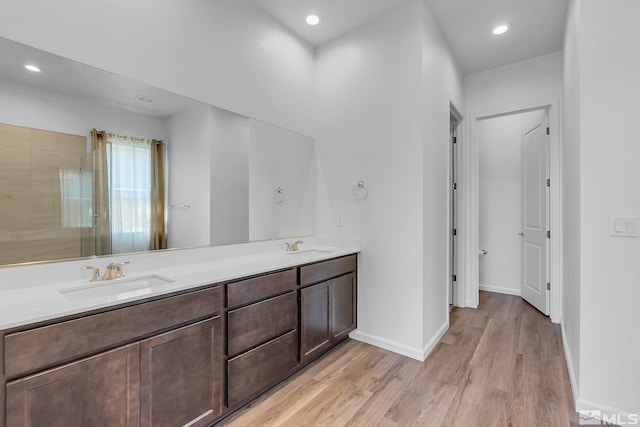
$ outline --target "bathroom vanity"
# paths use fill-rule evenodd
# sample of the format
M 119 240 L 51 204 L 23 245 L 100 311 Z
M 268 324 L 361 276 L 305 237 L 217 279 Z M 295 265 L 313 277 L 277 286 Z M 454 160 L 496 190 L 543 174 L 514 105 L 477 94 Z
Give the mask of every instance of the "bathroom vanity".
M 0 427 L 45 426 L 208 426 L 251 400 L 344 340 L 356 326 L 357 274 L 357 254 L 345 252 L 316 261 L 310 256 L 287 260 L 287 267 L 232 278 L 207 284 L 167 288 L 158 294 L 66 315 L 6 328 L 0 331 L 1 384 Z M 198 273 L 202 278 L 208 274 L 203 266 Z

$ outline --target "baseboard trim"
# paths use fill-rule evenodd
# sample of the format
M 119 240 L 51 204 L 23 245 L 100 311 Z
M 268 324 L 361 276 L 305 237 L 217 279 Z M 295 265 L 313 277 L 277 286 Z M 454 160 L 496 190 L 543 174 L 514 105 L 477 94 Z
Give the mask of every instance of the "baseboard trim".
M 429 341 L 423 349 L 422 361 L 426 360 L 429 355 L 434 349 L 446 333 L 448 330 L 450 325 L 448 320 L 446 320 L 433 337 Z
M 439 329 L 435 335 L 428 342 L 421 351 L 417 349 L 383 338 L 362 332 L 358 330 L 354 331 L 349 334 L 350 338 L 411 358 L 423 362 L 433 350 L 448 330 L 449 326 L 449 321 L 447 320 Z
M 356 330 L 349 334 L 350 338 L 402 355 L 422 362 L 424 361 L 424 352 L 419 349 L 414 348 L 383 338 Z
M 505 287 L 486 285 L 481 284 L 480 283 L 479 288 L 481 291 L 485 291 L 504 294 L 519 296 L 521 296 L 521 290 L 519 289 L 505 288 Z
M 571 355 L 570 349 L 568 345 L 565 331 L 564 322 L 560 323 L 562 341 L 564 354 L 569 376 L 573 397 L 574 406 L 578 411 L 579 391 L 578 384 L 576 378 Z

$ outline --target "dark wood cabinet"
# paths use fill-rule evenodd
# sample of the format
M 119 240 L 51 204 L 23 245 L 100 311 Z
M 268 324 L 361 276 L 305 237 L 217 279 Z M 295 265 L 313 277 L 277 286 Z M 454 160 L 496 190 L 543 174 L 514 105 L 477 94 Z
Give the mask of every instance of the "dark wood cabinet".
M 5 374 L 13 378 L 51 367 L 129 342 L 181 325 L 211 316 L 221 310 L 221 286 L 210 288 L 108 311 L 9 334 L 4 338 L 5 350 Z
M 228 311 L 228 353 L 231 357 L 292 330 L 296 329 L 297 317 L 297 298 L 294 290 L 286 294 L 275 297 L 239 309 Z
M 331 315 L 330 311 L 331 281 L 326 281 L 300 290 L 301 333 L 300 352 L 301 363 L 304 363 L 330 347 L 331 343 L 331 327 L 330 323 Z
M 140 423 L 142 427 L 206 426 L 221 414 L 221 325 L 220 318 L 216 317 L 153 337 L 141 342 L 141 412 Z
M 238 356 L 228 361 L 228 403 L 231 408 L 254 396 L 292 373 L 298 364 L 297 352 L 298 346 L 297 331 L 292 331 L 284 335 Z
M 292 373 L 298 365 L 298 328 L 297 270 L 292 269 L 228 284 L 227 291 L 228 310 L 227 315 L 227 402 L 228 408 L 236 407 Z
M 349 332 L 353 331 L 356 326 L 356 288 L 355 275 L 352 273 L 336 278 L 331 281 L 331 297 L 330 301 L 331 311 L 331 336 L 333 342 L 338 341 L 347 336 Z
M 136 343 L 109 351 L 14 381 L 6 384 L 6 427 L 34 426 L 59 427 L 103 427 L 122 426 L 133 427 L 139 425 L 140 381 L 140 345 Z
M 325 280 L 300 289 L 300 353 L 301 363 L 305 363 L 315 358 L 340 341 L 348 337 L 348 334 L 356 328 L 357 311 L 356 304 L 357 299 L 356 276 L 356 257 L 354 255 L 300 267 L 300 281 L 302 286 L 321 280 Z
M 5 373 L 17 378 L 5 384 L 6 419 L 0 420 L 0 426 L 12 427 L 33 426 L 73 427 L 98 426 L 152 426 L 156 427 L 181 425 L 204 426 L 213 422 L 221 413 L 223 339 L 220 314 L 222 298 L 221 285 L 97 313 L 22 331 L 11 332 L 3 337 Z M 31 374 L 37 368 L 39 372 Z
M 284 379 L 346 338 L 356 326 L 356 255 L 349 255 L 169 295 L 130 303 L 0 331 L 0 427 L 76 427 L 93 426 L 156 427 L 186 425 L 193 427 L 210 425 Z

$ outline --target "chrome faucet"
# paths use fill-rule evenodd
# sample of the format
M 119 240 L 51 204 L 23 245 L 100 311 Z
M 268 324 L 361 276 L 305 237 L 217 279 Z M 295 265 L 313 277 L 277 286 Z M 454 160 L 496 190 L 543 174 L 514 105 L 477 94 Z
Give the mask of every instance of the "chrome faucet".
M 105 273 L 101 276 L 100 275 L 98 267 L 90 266 L 84 266 L 80 268 L 87 270 L 92 270 L 92 277 L 90 280 L 91 282 L 98 281 L 103 281 L 124 278 L 125 276 L 122 267 L 125 265 L 130 263 L 130 261 L 123 262 L 111 263 L 106 267 Z
M 285 242 L 286 248 L 286 252 L 292 252 L 297 251 L 299 250 L 298 246 L 304 242 L 302 240 L 298 240 L 297 242 L 291 243 Z
M 90 280 L 92 282 L 99 281 L 100 279 L 99 267 L 89 266 L 84 266 L 80 268 L 84 270 L 92 270 L 92 276 Z

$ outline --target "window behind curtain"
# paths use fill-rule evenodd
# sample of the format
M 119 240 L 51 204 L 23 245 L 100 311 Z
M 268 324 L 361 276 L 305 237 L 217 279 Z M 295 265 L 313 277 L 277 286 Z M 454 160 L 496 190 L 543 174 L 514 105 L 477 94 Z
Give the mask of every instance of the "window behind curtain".
M 112 253 L 122 253 L 148 250 L 150 242 L 151 218 L 151 141 L 109 134 L 107 138 L 109 148 L 107 157 L 110 207 Z

